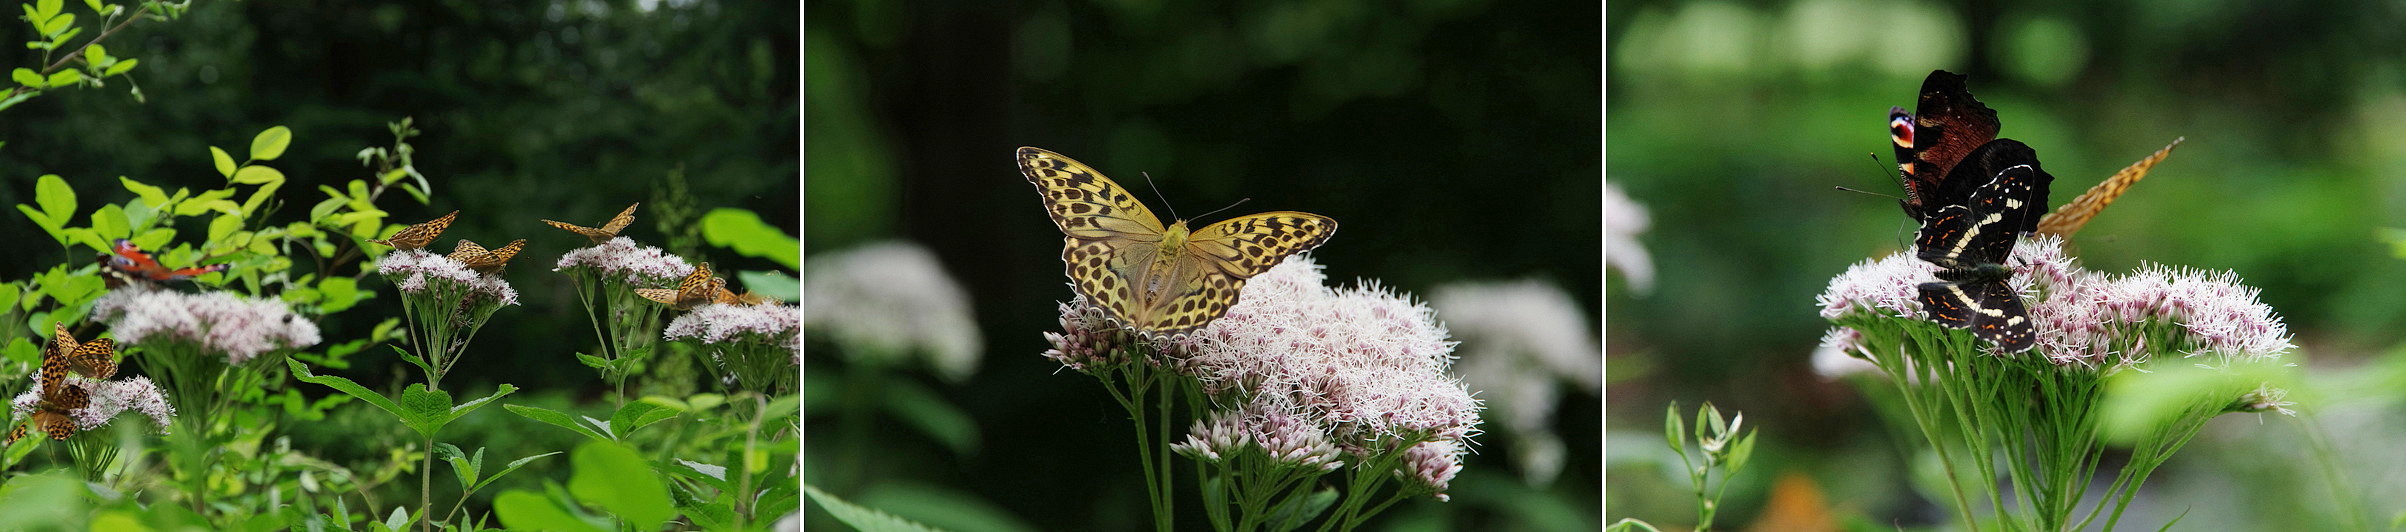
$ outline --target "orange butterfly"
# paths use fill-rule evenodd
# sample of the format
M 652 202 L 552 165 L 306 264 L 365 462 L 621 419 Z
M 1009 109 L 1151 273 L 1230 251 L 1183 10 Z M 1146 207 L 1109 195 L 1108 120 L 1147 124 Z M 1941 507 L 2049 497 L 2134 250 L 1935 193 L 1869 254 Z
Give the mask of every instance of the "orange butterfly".
M 61 323 L 54 326 L 54 340 L 46 351 L 38 373 L 42 388 L 40 403 L 28 424 L 15 426 L 0 444 L 4 447 L 25 436 L 29 427 L 36 426 L 55 440 L 63 440 L 75 433 L 75 423 L 68 413 L 90 406 L 90 394 L 84 387 L 67 381 L 68 372 L 72 371 L 93 379 L 104 379 L 115 374 L 117 366 L 113 356 L 113 340 L 98 339 L 78 343 Z
M 782 304 L 780 300 L 748 290 L 740 295 L 726 288 L 723 279 L 715 281 L 719 284 L 713 303 L 732 305 L 757 305 Z
M 470 240 L 462 239 L 457 244 L 454 251 L 448 256 L 467 265 L 478 272 L 490 274 L 497 272 L 522 249 L 526 241 L 519 239 L 499 248 L 488 250 Z
M 639 296 L 667 305 L 678 310 L 687 310 L 702 304 L 713 302 L 724 289 L 724 280 L 713 277 L 710 267 L 706 262 L 697 266 L 694 271 L 683 279 L 676 290 L 662 289 L 639 288 L 634 291 Z
M 101 255 L 99 261 L 103 265 L 104 283 L 107 288 L 113 289 L 136 283 L 160 283 L 189 280 L 203 274 L 224 271 L 230 268 L 231 264 L 219 264 L 182 268 L 168 268 L 159 263 L 153 255 L 143 250 L 126 239 L 116 239 L 111 249 L 112 253 Z
M 598 228 L 585 227 L 547 219 L 541 220 L 551 226 L 589 237 L 592 244 L 601 244 L 617 236 L 620 232 L 634 221 L 633 215 L 640 203 L 636 203 L 628 207 Z
M 433 220 L 410 226 L 383 240 L 368 240 L 368 242 L 386 245 L 402 250 L 421 249 L 432 243 L 455 219 L 458 212 L 456 210 Z

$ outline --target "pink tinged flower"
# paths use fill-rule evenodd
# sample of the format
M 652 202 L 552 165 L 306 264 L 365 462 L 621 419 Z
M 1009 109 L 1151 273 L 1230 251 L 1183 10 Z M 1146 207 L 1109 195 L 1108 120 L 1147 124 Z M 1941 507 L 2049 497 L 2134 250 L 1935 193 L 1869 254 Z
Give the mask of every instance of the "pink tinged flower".
M 1231 412 L 1214 412 L 1207 420 L 1197 419 L 1191 426 L 1187 440 L 1169 445 L 1173 452 L 1208 463 L 1218 463 L 1251 447 L 1251 432 L 1245 429 L 1242 416 Z
M 1418 444 L 1406 451 L 1402 465 L 1395 474 L 1429 493 L 1439 501 L 1450 501 L 1450 496 L 1445 493 L 1451 480 L 1462 469 L 1461 456 L 1464 450 L 1460 441 L 1431 441 Z
M 93 317 L 109 324 L 118 341 L 128 344 L 164 342 L 190 342 L 210 351 L 224 353 L 230 363 L 238 364 L 258 355 L 276 350 L 312 346 L 322 341 L 316 324 L 296 315 L 280 300 L 242 297 L 228 292 L 187 293 L 168 290 L 123 289 L 106 294 L 93 304 Z
M 175 412 L 165 395 L 149 378 L 141 376 L 122 379 L 98 381 L 71 375 L 65 382 L 70 386 L 81 387 L 89 394 L 90 400 L 87 406 L 67 412 L 67 416 L 74 421 L 78 431 L 87 431 L 101 428 L 124 412 L 131 411 L 147 416 L 157 425 L 163 428 L 171 425 Z M 37 378 L 29 389 L 11 400 L 11 408 L 17 414 L 30 415 L 41 406 L 43 387 Z
M 1854 312 L 1874 312 L 1894 316 L 1922 318 L 1916 287 L 1921 283 L 1935 281 L 1936 266 L 1919 260 L 1907 252 L 1855 264 L 1833 279 L 1823 293 L 1816 297 L 1821 307 L 1821 315 L 1826 319 L 1836 319 Z
M 614 279 L 637 287 L 656 287 L 691 274 L 694 268 L 682 258 L 655 247 L 638 245 L 631 238 L 622 236 L 596 245 L 575 249 L 562 256 L 556 263 L 554 271 L 559 271 L 582 268 L 592 270 L 607 279 Z
M 781 348 L 792 346 L 791 337 L 797 334 L 801 319 L 799 307 L 788 305 L 741 305 L 709 304 L 695 308 L 672 321 L 666 328 L 664 338 L 668 340 L 693 340 L 708 344 L 743 342 L 759 343 Z
M 850 356 L 918 357 L 946 379 L 959 380 L 974 374 L 981 361 L 983 341 L 966 291 L 946 270 L 933 252 L 909 242 L 886 242 L 810 257 L 803 292 L 804 307 L 812 309 L 805 326 L 834 340 Z

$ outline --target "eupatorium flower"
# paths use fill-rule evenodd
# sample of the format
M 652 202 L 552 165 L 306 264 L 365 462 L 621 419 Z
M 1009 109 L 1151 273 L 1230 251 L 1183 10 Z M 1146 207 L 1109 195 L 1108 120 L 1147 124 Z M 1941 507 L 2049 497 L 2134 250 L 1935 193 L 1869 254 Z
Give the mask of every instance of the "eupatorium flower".
M 441 291 L 464 290 L 466 299 L 498 302 L 499 306 L 518 305 L 518 294 L 510 284 L 496 275 L 484 275 L 471 270 L 467 265 L 443 255 L 429 252 L 423 249 L 409 249 L 387 253 L 378 260 L 378 272 L 390 279 L 398 279 L 395 284 L 406 294 L 414 294 L 431 289 Z
M 1262 407 L 1258 404 L 1234 411 L 1214 412 L 1207 420 L 1199 419 L 1193 423 L 1186 441 L 1169 445 L 1174 452 L 1208 462 L 1221 462 L 1239 453 L 1256 452 L 1281 465 L 1320 470 L 1331 470 L 1342 466 L 1337 449 L 1328 439 L 1323 429 L 1310 421 L 1282 411 Z
M 2060 365 L 2110 367 L 2141 363 L 2160 353 L 2181 356 L 2214 355 L 2213 365 L 2275 357 L 2293 348 L 2285 326 L 2271 307 L 2257 300 L 2257 289 L 2243 285 L 2235 274 L 2149 264 L 2125 276 L 2085 270 L 2063 253 L 2061 238 L 2041 236 L 2022 240 L 2006 264 L 2014 272 L 2008 284 L 2023 295 L 2037 333 L 2037 353 Z M 1823 317 L 1833 319 L 1861 313 L 1923 320 L 1916 285 L 1935 281 L 1935 267 L 1905 252 L 1854 265 L 1834 279 L 1818 299 Z
M 921 357 L 941 376 L 955 381 L 966 378 L 977 370 L 982 342 L 967 293 L 943 268 L 933 253 L 918 245 L 905 242 L 885 242 L 810 258 L 803 296 L 806 307 L 817 310 L 807 315 L 806 327 L 830 336 L 850 357 Z
M 1465 450 L 1460 441 L 1441 440 L 1420 443 L 1407 450 L 1404 457 L 1404 466 L 1396 471 L 1397 475 L 1413 483 L 1418 490 L 1430 493 L 1440 501 L 1451 500 L 1445 493 L 1449 483 L 1462 468 L 1461 457 Z
M 206 351 L 225 354 L 229 363 L 237 364 L 266 352 L 315 345 L 321 340 L 320 331 L 314 323 L 296 316 L 281 300 L 248 298 L 225 292 L 190 293 L 129 287 L 108 293 L 93 304 L 93 317 L 109 324 L 118 341 L 130 344 L 188 342 L 199 346 Z
M 176 413 L 164 393 L 147 378 L 139 376 L 113 380 L 93 380 L 71 375 L 65 382 L 68 386 L 80 387 L 89 393 L 90 401 L 87 406 L 66 413 L 75 423 L 77 431 L 89 431 L 102 427 L 122 413 L 132 411 L 147 416 L 161 428 L 170 426 Z M 12 410 L 19 415 L 31 415 L 41 404 L 42 385 L 39 379 L 35 379 L 32 387 L 11 401 Z
M 671 322 L 662 336 L 669 341 L 687 340 L 699 343 L 717 362 L 709 367 L 720 375 L 720 382 L 736 384 L 748 389 L 773 393 L 784 388 L 794 374 L 794 366 L 798 364 L 800 308 L 792 305 L 744 305 L 711 304 L 697 307 Z
M 627 284 L 643 287 L 656 287 L 691 274 L 694 267 L 678 256 L 666 253 L 658 247 L 637 245 L 630 237 L 619 236 L 600 244 L 574 249 L 562 256 L 556 263 L 554 271 L 588 269 L 607 279 L 620 280 Z

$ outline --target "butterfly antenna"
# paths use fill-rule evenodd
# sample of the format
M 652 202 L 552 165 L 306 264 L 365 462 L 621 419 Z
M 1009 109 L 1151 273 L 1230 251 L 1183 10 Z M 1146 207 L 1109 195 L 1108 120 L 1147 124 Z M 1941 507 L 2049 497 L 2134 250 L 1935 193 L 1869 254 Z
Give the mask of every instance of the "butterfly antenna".
M 1875 172 L 1881 173 L 1886 178 L 1901 181 L 1903 178 L 1902 169 L 1894 165 L 1883 162 L 1875 152 L 1867 152 L 1867 154 L 1875 165 Z
M 1178 220 L 1184 220 L 1184 218 L 1178 216 L 1174 210 L 1174 206 L 1169 203 L 1156 184 L 1151 179 L 1148 172 L 1141 172 L 1139 173 L 1147 179 L 1148 186 L 1153 189 L 1161 203 L 1172 212 L 1172 218 Z
M 1245 202 L 1250 200 L 1250 197 L 1241 199 L 1234 203 L 1225 207 L 1207 213 L 1198 217 L 1198 219 L 1232 208 Z
M 1868 191 L 1842 186 L 1834 186 L 1835 189 L 1841 191 L 1852 192 L 1901 200 L 1903 198 L 1893 195 Z

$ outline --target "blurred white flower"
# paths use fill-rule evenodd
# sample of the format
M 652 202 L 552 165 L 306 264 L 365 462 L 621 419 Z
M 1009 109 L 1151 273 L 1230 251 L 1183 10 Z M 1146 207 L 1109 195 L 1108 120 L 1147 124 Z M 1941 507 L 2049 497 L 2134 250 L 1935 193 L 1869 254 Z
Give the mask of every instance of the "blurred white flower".
M 1861 342 L 1862 332 L 1846 327 L 1832 327 L 1825 335 L 1812 355 L 1811 362 L 1816 374 L 1827 379 L 1836 379 L 1850 375 L 1880 372 L 1879 367 L 1868 359 Z
M 1650 289 L 1654 272 L 1648 252 L 1636 238 L 1649 227 L 1649 217 L 1646 208 L 1630 199 L 1617 185 L 1607 181 L 1604 201 L 1605 231 L 1604 253 L 1609 264 L 1622 273 L 1633 290 L 1643 293 Z
M 934 254 L 912 242 L 887 242 L 810 258 L 804 288 L 805 327 L 831 336 L 848 356 L 898 358 L 921 355 L 940 376 L 958 382 L 977 372 L 982 341 L 967 292 L 943 269 Z
M 226 354 L 229 363 L 238 364 L 258 355 L 280 349 L 309 347 L 320 342 L 320 331 L 315 324 L 292 313 L 284 302 L 274 299 L 253 299 L 226 292 L 186 293 L 170 290 L 129 288 L 109 292 L 94 303 L 92 313 L 94 318 L 109 324 L 118 341 L 128 344 L 168 342 L 190 342 L 208 351 Z
M 1592 393 L 1601 391 L 1601 350 L 1591 332 L 1590 320 L 1568 294 L 1550 283 L 1535 281 L 1448 284 L 1434 289 L 1429 303 L 1443 316 L 1448 330 L 1461 342 L 1459 372 L 1513 435 L 1513 446 L 1525 480 L 1541 485 L 1557 477 L 1564 462 L 1563 446 L 1552 429 L 1553 415 L 1562 394 L 1559 385 L 1566 380 Z
M 666 253 L 658 247 L 637 245 L 630 237 L 619 236 L 600 244 L 575 249 L 563 255 L 556 263 L 554 271 L 584 268 L 597 273 L 601 278 L 618 280 L 637 287 L 658 287 L 692 274 L 694 267 L 678 256 Z

